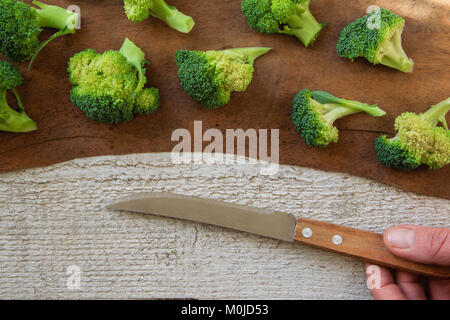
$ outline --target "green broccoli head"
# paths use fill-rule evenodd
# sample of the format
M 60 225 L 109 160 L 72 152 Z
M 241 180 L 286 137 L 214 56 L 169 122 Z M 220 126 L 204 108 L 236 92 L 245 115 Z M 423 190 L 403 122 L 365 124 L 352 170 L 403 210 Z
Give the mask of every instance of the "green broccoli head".
M 388 139 L 386 135 L 376 138 L 375 147 L 378 160 L 385 164 L 386 166 L 397 169 L 405 170 L 409 170 L 414 169 L 420 166 L 421 162 L 419 154 L 413 151 L 407 147 L 404 143 L 396 138 Z
M 285 34 L 297 37 L 306 47 L 314 43 L 323 26 L 322 24 L 319 24 L 310 11 L 309 6 L 310 0 L 242 0 L 241 7 L 244 15 L 247 20 L 250 27 L 255 30 L 262 33 L 271 34 L 278 33 Z
M 164 0 L 124 0 L 124 8 L 127 15 L 128 19 L 134 22 L 140 22 L 150 17 L 150 15 L 163 21 L 172 28 L 180 32 L 189 33 L 195 25 L 193 18 L 184 14 L 177 10 L 177 8 L 173 6 L 169 6 Z
M 337 53 L 342 57 L 352 60 L 359 57 L 364 57 L 373 64 L 382 64 L 404 72 L 412 72 L 414 63 L 412 59 L 408 58 L 402 46 L 402 34 L 405 22 L 403 18 L 386 9 L 382 9 L 378 10 L 374 10 L 367 15 L 354 21 L 346 26 L 341 32 L 337 46 Z
M 156 110 L 159 106 L 159 91 L 155 88 L 144 88 L 146 81 L 144 66 L 147 62 L 141 49 L 128 39 L 126 39 L 120 51 L 107 51 L 99 55 L 95 50 L 89 49 L 76 54 L 70 59 L 68 69 L 70 81 L 72 85 L 71 96 L 71 101 L 85 113 L 89 119 L 103 123 L 116 123 L 129 121 L 133 119 L 135 115 L 148 114 Z
M 16 88 L 23 83 L 23 78 L 18 68 L 5 61 L 0 61 L 0 131 L 14 132 L 16 133 L 33 131 L 37 129 L 36 123 L 26 114 L 19 94 Z M 18 106 L 17 111 L 9 106 L 7 100 L 7 92 L 10 91 L 15 95 Z
M 226 105 L 230 100 L 231 92 L 236 91 L 242 92 L 246 90 L 252 79 L 254 70 L 253 64 L 256 59 L 270 50 L 270 48 L 254 47 L 256 48 L 238 48 L 219 51 L 198 51 L 178 50 L 175 55 L 176 64 L 179 68 L 178 75 L 182 87 L 190 97 L 208 108 L 217 108 Z
M 398 132 L 394 138 L 389 139 L 385 136 L 381 136 L 376 140 L 375 145 L 378 160 L 387 166 L 395 169 L 408 170 L 414 169 L 422 165 L 426 165 L 431 169 L 435 169 L 440 168 L 450 163 L 450 135 L 445 118 L 446 113 L 450 110 L 450 97 L 436 105 L 431 107 L 428 111 L 420 114 L 405 112 L 395 119 L 395 128 Z M 436 126 L 441 122 L 443 127 Z
M 293 101 L 292 120 L 296 128 L 300 133 L 302 137 L 309 146 L 316 147 L 325 147 L 332 142 L 337 142 L 339 137 L 339 130 L 333 125 L 336 120 L 360 112 L 365 112 L 372 116 L 379 117 L 386 113 L 375 105 L 369 105 L 364 103 L 338 98 L 324 91 L 318 91 L 310 92 L 307 88 L 298 92 Z
M 1 60 L 0 63 L 0 88 L 4 89 L 11 90 L 23 84 L 23 78 L 21 74 L 19 69 L 7 61 Z
M 46 5 L 38 1 L 32 1 L 39 9 L 33 7 L 21 1 L 9 0 L 2 0 L 0 3 L 0 52 L 11 60 L 17 62 L 22 62 L 31 59 L 30 66 L 38 54 L 49 42 L 58 37 L 63 35 L 76 33 L 76 24 L 79 18 L 78 14 L 67 10 L 57 6 Z M 38 37 L 44 27 L 59 29 L 52 37 L 42 43 L 39 41 Z

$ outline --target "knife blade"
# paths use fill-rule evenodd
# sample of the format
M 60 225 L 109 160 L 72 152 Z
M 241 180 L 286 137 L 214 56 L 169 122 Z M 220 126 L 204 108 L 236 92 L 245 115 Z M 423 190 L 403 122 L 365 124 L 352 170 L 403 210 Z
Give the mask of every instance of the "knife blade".
M 204 223 L 242 231 L 289 242 L 294 242 L 294 233 L 297 220 L 293 214 L 264 210 L 201 198 L 165 193 L 141 193 L 120 199 L 109 205 L 108 208 L 129 211 L 139 212 Z
M 117 210 L 137 212 L 199 222 L 242 231 L 288 242 L 297 242 L 310 246 L 357 258 L 372 263 L 421 275 L 440 278 L 450 278 L 450 268 L 433 265 L 426 265 L 405 260 L 390 253 L 385 246 L 383 240 L 383 235 L 371 232 L 304 218 L 298 218 L 293 214 L 256 208 L 196 197 L 166 193 L 140 193 L 124 197 L 112 202 L 107 208 Z

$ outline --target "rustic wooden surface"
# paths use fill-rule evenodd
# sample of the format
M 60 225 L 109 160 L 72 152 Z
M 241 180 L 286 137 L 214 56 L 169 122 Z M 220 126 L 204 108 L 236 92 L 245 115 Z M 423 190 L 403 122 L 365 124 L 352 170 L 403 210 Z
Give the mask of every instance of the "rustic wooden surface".
M 156 19 L 150 19 L 140 24 L 133 24 L 125 18 L 120 0 L 102 1 L 51 0 L 47 2 L 64 6 L 75 4 L 80 6 L 83 19 L 82 28 L 76 35 L 58 39 L 47 47 L 36 60 L 32 72 L 25 72 L 26 83 L 21 89 L 28 112 L 39 124 L 40 131 L 23 135 L 0 133 L 0 172 L 52 164 L 80 157 L 115 154 L 170 151 L 174 145 L 170 140 L 171 133 L 178 128 L 192 129 L 194 120 L 203 120 L 203 128 L 255 128 L 279 128 L 281 141 L 280 160 L 284 163 L 349 173 L 373 179 L 414 192 L 450 199 L 448 184 L 450 166 L 433 172 L 422 168 L 409 174 L 388 169 L 376 161 L 373 145 L 375 138 L 384 133 L 393 134 L 393 119 L 405 110 L 419 112 L 449 96 L 450 89 L 449 72 L 450 24 L 448 20 L 449 6 L 447 0 L 351 1 L 313 0 L 310 8 L 319 21 L 329 23 L 313 47 L 306 49 L 294 37 L 259 34 L 250 29 L 241 13 L 239 0 L 202 1 L 200 6 L 197 1 L 170 0 L 171 4 L 194 17 L 197 24 L 192 33 L 185 35 L 172 30 Z M 113 126 L 98 124 L 88 120 L 69 100 L 69 86 L 66 69 L 68 59 L 75 53 L 90 47 L 101 52 L 108 49 L 119 49 L 126 35 L 143 48 L 151 62 L 149 70 L 149 83 L 161 89 L 162 108 L 150 116 L 140 117 L 132 122 Z M 274 47 L 273 51 L 257 61 L 254 80 L 245 94 L 234 94 L 230 104 L 218 110 L 208 110 L 192 101 L 179 86 L 173 56 L 176 49 L 216 49 L 258 45 Z M 349 22 L 365 14 L 367 7 L 375 3 L 388 8 L 405 17 L 404 49 L 416 61 L 414 74 L 406 74 L 380 66 L 374 67 L 362 59 L 352 63 L 335 55 L 335 47 L 340 30 Z M 386 117 L 376 119 L 361 114 L 339 121 L 340 143 L 323 150 L 308 149 L 290 122 L 291 101 L 297 91 L 306 87 L 312 90 L 321 89 L 342 97 L 378 104 L 389 113 Z
M 173 165 L 168 154 L 142 154 L 117 157 L 112 156 L 77 160 L 44 168 L 0 174 L 0 298 L 206 298 L 369 299 L 370 295 L 365 286 L 363 266 L 360 261 L 296 244 L 292 244 L 210 226 L 153 216 L 105 210 L 105 204 L 118 197 L 137 192 L 165 191 L 198 196 L 293 213 L 305 217 L 380 232 L 390 225 L 406 223 L 440 226 L 450 226 L 449 201 L 405 192 L 374 181 L 339 173 L 331 173 L 307 168 L 282 166 L 277 176 L 261 176 L 258 167 L 214 165 Z M 66 287 L 67 268 L 73 265 L 81 267 L 81 290 L 71 290 Z

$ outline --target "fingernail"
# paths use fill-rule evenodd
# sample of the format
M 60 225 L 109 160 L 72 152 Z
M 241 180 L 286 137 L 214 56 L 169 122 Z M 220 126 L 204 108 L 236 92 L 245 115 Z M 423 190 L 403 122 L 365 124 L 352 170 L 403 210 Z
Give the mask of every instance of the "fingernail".
M 407 249 L 413 246 L 414 245 L 415 235 L 415 230 L 411 229 L 399 228 L 394 228 L 388 231 L 388 240 L 391 246 L 395 248 L 403 249 Z

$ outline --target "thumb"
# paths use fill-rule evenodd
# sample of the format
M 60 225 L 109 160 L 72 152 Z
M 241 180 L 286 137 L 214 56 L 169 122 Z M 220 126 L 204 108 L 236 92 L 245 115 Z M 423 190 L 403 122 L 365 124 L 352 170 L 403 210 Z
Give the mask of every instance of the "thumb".
M 399 225 L 387 229 L 384 234 L 384 241 L 387 248 L 394 254 L 400 257 L 416 262 L 428 264 L 435 264 L 443 266 L 450 266 L 450 228 L 438 228 L 424 227 L 409 225 Z

